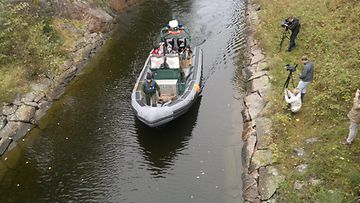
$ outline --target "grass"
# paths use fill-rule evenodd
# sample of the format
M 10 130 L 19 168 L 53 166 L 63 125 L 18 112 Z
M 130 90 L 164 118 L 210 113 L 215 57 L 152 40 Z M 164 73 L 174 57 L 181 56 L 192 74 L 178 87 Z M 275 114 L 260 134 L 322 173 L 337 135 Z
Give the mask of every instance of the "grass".
M 69 52 L 74 51 L 77 40 L 81 38 L 86 29 L 86 23 L 80 20 L 72 20 L 56 17 L 51 10 L 38 10 L 28 3 L 10 4 L 5 1 L 0 0 L 0 95 L 0 103 L 7 102 L 12 102 L 14 98 L 21 96 L 29 91 L 29 84 L 39 82 L 47 75 L 59 74 L 61 66 L 66 59 Z
M 279 190 L 280 202 L 353 202 L 360 198 L 360 138 L 356 139 L 352 146 L 348 147 L 339 143 L 346 138 L 348 133 L 348 119 L 346 115 L 352 106 L 352 100 L 355 90 L 360 87 L 360 36 L 357 32 L 360 28 L 358 17 L 360 10 L 360 0 L 305 0 L 301 1 L 281 0 L 256 0 L 253 2 L 261 5 L 260 17 L 261 23 L 257 28 L 255 34 L 266 54 L 272 78 L 272 84 L 273 90 L 270 99 L 273 106 L 282 106 L 282 108 L 272 108 L 267 112 L 273 123 L 273 146 L 275 159 L 286 179 Z M 315 79 L 308 89 L 301 112 L 294 115 L 290 114 L 283 99 L 283 91 L 282 87 L 288 73 L 284 68 L 284 64 L 291 63 L 300 63 L 299 58 L 305 54 L 315 63 Z M 280 21 L 290 15 L 300 18 L 302 27 L 297 39 L 297 47 L 290 53 L 283 51 L 279 53 L 279 43 L 282 30 Z M 294 170 L 298 164 L 308 164 L 309 168 L 304 174 L 300 174 Z M 307 152 L 304 157 L 295 157 L 292 151 L 296 148 L 303 148 Z M 300 190 L 293 189 L 295 180 L 304 181 L 308 183 Z M 310 178 L 320 179 L 321 183 L 317 185 L 309 184 Z M 306 139 L 317 137 L 319 142 L 308 144 Z M 283 50 L 287 49 L 288 40 L 284 44 Z M 299 81 L 295 73 L 295 84 Z
M 86 23 L 82 20 L 74 20 L 76 19 L 70 20 L 68 19 L 55 17 L 53 21 L 53 25 L 54 29 L 59 35 L 63 42 L 64 42 L 61 48 L 65 51 L 72 51 L 76 48 L 74 47 L 76 44 L 76 40 L 82 37 L 84 31 L 80 31 L 82 30 L 86 30 Z M 73 31 L 78 31 L 76 32 Z
M 4 68 L 0 69 L 0 97 L 0 101 L 2 102 L 9 101 L 9 98 L 14 98 L 12 97 L 17 96 L 18 93 L 25 92 L 28 90 L 28 81 L 25 79 L 24 74 L 23 68 L 19 67 L 14 67 L 10 69 L 8 68 Z

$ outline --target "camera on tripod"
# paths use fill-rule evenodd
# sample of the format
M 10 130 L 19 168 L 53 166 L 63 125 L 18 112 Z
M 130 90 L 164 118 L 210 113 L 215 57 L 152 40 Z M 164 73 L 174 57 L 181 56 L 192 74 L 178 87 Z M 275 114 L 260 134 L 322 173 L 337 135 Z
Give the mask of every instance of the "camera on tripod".
M 291 64 L 286 64 L 285 67 L 287 71 L 291 72 L 295 72 L 298 65 L 299 64 L 295 64 L 294 66 L 289 65 Z
M 290 22 L 286 19 L 281 22 L 281 27 L 288 28 L 290 24 Z
M 284 88 L 288 88 L 290 81 L 291 80 L 293 87 L 295 87 L 292 75 L 293 72 L 295 72 L 298 65 L 299 64 L 295 64 L 294 66 L 289 65 L 291 64 L 286 64 L 285 67 L 287 71 L 289 71 L 288 77 L 287 78 L 284 84 Z

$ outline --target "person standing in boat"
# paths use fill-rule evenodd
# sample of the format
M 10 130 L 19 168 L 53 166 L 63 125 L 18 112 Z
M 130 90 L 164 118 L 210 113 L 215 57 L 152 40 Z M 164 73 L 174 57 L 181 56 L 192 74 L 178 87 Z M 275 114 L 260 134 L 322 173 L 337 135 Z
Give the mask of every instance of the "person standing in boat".
M 189 45 L 187 45 L 185 49 L 180 53 L 181 57 L 181 61 L 183 69 L 184 68 L 189 68 L 187 67 L 191 66 L 192 62 L 192 50 L 191 50 Z
M 151 73 L 148 73 L 146 77 L 146 79 L 143 85 L 143 91 L 145 95 L 146 104 L 149 106 L 156 107 L 157 105 L 157 98 L 156 93 L 157 91 L 159 98 L 161 94 L 160 91 L 160 87 L 153 78 Z
M 154 56 L 159 57 L 164 56 L 164 43 L 160 43 L 159 46 L 154 47 L 153 51 L 150 53 Z
M 170 34 L 178 34 L 182 32 L 183 31 L 183 27 L 182 23 L 181 23 L 176 19 L 169 21 L 169 24 L 167 26 L 169 35 Z

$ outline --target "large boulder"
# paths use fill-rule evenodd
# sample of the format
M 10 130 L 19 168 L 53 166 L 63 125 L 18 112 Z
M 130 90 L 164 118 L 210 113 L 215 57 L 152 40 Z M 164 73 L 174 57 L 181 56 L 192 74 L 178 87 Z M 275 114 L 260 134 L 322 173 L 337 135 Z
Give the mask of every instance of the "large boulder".
M 12 122 L 9 122 L 4 128 L 0 130 L 0 156 L 3 155 L 8 148 L 12 140 L 10 136 L 14 135 L 16 133 L 16 129 Z
M 114 19 L 114 18 L 107 13 L 107 12 L 100 8 L 89 8 L 91 9 L 87 9 L 84 14 L 89 24 L 90 33 L 91 32 L 106 32 L 110 31 L 112 23 Z
M 30 93 L 25 94 L 21 100 L 23 102 L 31 102 L 35 100 L 33 99 L 35 99 L 37 95 L 33 92 L 28 92 Z
M 272 154 L 271 150 L 257 150 L 253 155 L 250 166 L 250 171 L 252 171 L 261 167 L 264 167 L 272 164 Z
M 245 168 L 248 168 L 250 165 L 250 161 L 252 156 L 253 156 L 255 148 L 256 142 L 256 132 L 252 133 L 247 140 L 244 145 L 246 145 L 243 148 L 243 163 Z
M 252 76 L 258 74 L 262 72 L 266 72 L 270 70 L 269 69 L 267 62 L 263 61 L 265 62 L 261 62 L 246 66 L 246 68 L 244 68 L 245 74 L 246 75 L 250 75 Z
M 262 50 L 257 50 L 253 52 L 252 55 L 251 61 L 251 65 L 261 62 L 265 59 L 265 55 L 260 51 Z
M 271 123 L 270 119 L 261 117 L 257 118 L 256 117 L 255 124 L 256 122 L 257 140 L 257 148 L 260 149 L 266 149 L 270 146 L 272 142 L 271 131 Z
M 17 141 L 25 137 L 25 136 L 34 126 L 32 124 L 19 122 L 15 122 L 13 123 L 14 129 L 16 129 L 14 133 L 8 136 L 14 141 Z
M 35 117 L 34 115 L 35 121 L 36 122 L 40 121 L 40 120 L 44 115 L 45 117 L 46 112 L 51 108 L 52 102 L 48 101 L 47 101 L 43 100 L 45 101 L 40 101 L 39 104 L 39 108 L 35 113 Z
M 3 137 L 5 138 L 0 138 L 0 156 L 3 155 L 8 148 L 10 144 L 12 141 L 12 140 L 7 137 Z
M 65 71 L 57 77 L 54 79 L 56 80 L 60 83 L 68 84 L 75 76 L 77 70 L 78 69 L 74 66 L 70 68 Z
M 25 122 L 29 123 L 30 121 L 34 116 L 35 112 L 35 108 L 31 106 L 23 105 L 19 107 L 13 115 L 9 116 L 9 121 L 16 121 Z
M 249 110 L 249 113 L 252 120 L 254 120 L 258 115 L 264 108 L 266 103 L 265 102 L 263 98 L 256 92 L 253 93 L 245 97 L 245 103 Z
M 280 175 L 276 168 L 272 166 L 267 166 L 269 167 L 261 167 L 259 170 L 259 191 L 261 198 L 261 200 L 265 201 L 270 199 L 275 193 L 278 188 L 280 183 L 284 181 L 284 176 Z
M 256 78 L 251 81 L 252 85 L 252 87 L 251 91 L 253 92 L 258 91 L 262 98 L 263 97 L 267 97 L 269 94 L 271 90 L 271 85 L 269 77 L 266 75 L 264 75 L 261 77 Z M 258 73 L 261 74 L 261 72 Z
M 2 114 L 8 116 L 15 113 L 16 109 L 17 111 L 18 106 L 14 105 L 5 105 L 7 106 L 3 106 L 2 110 Z
M 262 202 L 260 200 L 260 196 L 258 190 L 257 184 L 253 184 L 249 186 L 250 187 L 244 188 L 243 196 L 244 198 L 245 203 L 246 202 L 254 203 L 258 203 Z
M 49 79 L 42 78 L 42 82 L 37 84 L 32 84 L 31 87 L 33 92 L 46 92 L 50 87 L 52 83 L 52 81 L 53 80 Z
M 65 91 L 66 85 L 66 84 L 58 82 L 57 80 L 56 83 L 55 81 L 51 88 L 49 88 L 45 94 L 49 101 L 54 101 L 59 99 L 61 95 L 63 95 Z
M 7 120 L 5 116 L 0 115 L 0 129 L 4 128 L 7 123 Z

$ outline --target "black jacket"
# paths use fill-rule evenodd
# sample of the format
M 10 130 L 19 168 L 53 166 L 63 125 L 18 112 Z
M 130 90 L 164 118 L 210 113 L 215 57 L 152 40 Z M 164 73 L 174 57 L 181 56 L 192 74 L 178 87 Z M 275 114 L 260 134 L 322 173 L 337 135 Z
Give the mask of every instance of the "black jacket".
M 301 26 L 300 23 L 299 19 L 295 18 L 294 18 L 292 22 L 289 22 L 287 19 L 286 21 L 288 25 L 288 28 L 293 32 L 299 32 Z

